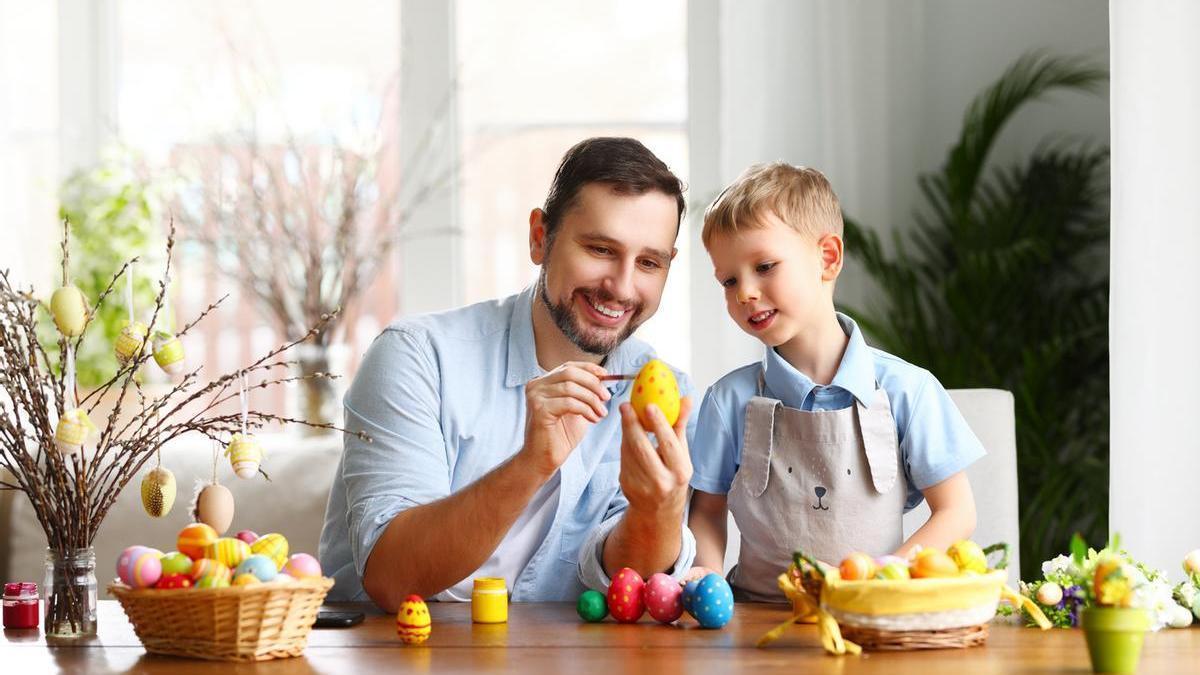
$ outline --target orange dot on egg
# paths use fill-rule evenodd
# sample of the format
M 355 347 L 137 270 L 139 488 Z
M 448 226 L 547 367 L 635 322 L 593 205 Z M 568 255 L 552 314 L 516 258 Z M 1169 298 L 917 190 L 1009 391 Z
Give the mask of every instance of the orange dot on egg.
M 643 389 L 643 387 L 644 386 L 640 385 L 637 388 L 637 393 L 642 393 Z

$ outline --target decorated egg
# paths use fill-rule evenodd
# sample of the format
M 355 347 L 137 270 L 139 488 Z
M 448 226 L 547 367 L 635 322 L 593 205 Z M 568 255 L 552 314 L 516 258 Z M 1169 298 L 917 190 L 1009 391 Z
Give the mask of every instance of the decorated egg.
M 306 553 L 297 553 L 290 556 L 284 566 L 283 571 L 297 579 L 316 578 L 321 577 L 322 573 L 319 562 L 312 556 Z
M 244 479 L 252 478 L 256 475 L 263 456 L 261 445 L 253 435 L 235 433 L 225 451 L 237 476 Z
M 243 530 L 235 533 L 235 538 L 240 539 L 248 544 L 253 544 L 259 537 L 256 533 L 250 530 Z
M 236 567 L 249 557 L 251 553 L 249 545 L 239 539 L 222 537 L 205 547 L 204 557 L 215 560 L 232 569 Z
M 909 568 L 906 562 L 889 562 L 880 568 L 875 575 L 877 579 L 886 580 L 903 580 L 911 578 Z
M 64 455 L 70 455 L 78 452 L 94 441 L 98 433 L 98 429 L 89 418 L 84 410 L 75 408 L 64 412 L 57 422 L 54 437 L 54 443 L 57 449 Z
M 960 572 L 957 564 L 946 553 L 934 548 L 925 548 L 918 552 L 912 564 L 910 571 L 913 578 L 938 578 L 958 576 Z
M 733 593 L 728 583 L 720 574 L 710 573 L 701 579 L 697 584 L 689 613 L 698 621 L 701 627 L 713 629 L 720 628 L 727 624 L 733 615 Z
M 261 581 L 265 582 L 273 580 L 278 574 L 277 568 L 273 560 L 264 555 L 258 554 L 254 554 L 249 556 L 238 565 L 235 571 L 235 577 L 247 574 L 252 575 Z
M 181 552 L 173 551 L 164 555 L 160 560 L 162 569 L 163 576 L 178 574 L 189 574 L 193 564 L 193 560 Z
M 164 573 L 155 585 L 156 589 L 166 590 L 191 588 L 194 584 L 194 582 L 190 575 L 185 573 L 174 573 L 168 574 Z
M 232 494 L 228 489 L 221 485 L 213 483 L 205 486 L 200 492 L 197 497 L 193 514 L 197 521 L 208 524 L 219 534 L 225 534 L 232 522 L 234 514 L 234 500 Z
M 144 347 L 148 331 L 146 325 L 137 321 L 124 325 L 114 344 L 114 351 L 119 362 L 122 366 L 126 365 L 137 357 Z
M 682 604 L 684 609 L 689 615 L 693 613 L 694 602 L 699 584 L 700 579 L 694 579 L 685 584 L 683 588 Z
M 683 612 L 682 600 L 683 588 L 676 580 L 664 573 L 659 572 L 652 575 L 646 582 L 644 589 L 644 601 L 648 612 L 655 620 L 665 624 L 671 623 L 679 619 Z
M 224 579 L 228 582 L 232 578 L 232 573 L 230 569 L 218 561 L 212 559 L 202 558 L 194 561 L 190 574 L 193 580 L 198 582 L 202 579 L 208 577 L 219 577 Z
M 218 588 L 229 587 L 231 583 L 230 579 L 225 576 L 210 575 L 202 577 L 194 583 L 195 588 L 203 589 L 208 588 Z
M 841 579 L 846 580 L 864 580 L 873 578 L 878 570 L 874 560 L 871 556 L 861 552 L 855 552 L 847 556 L 840 564 L 839 569 Z
M 646 412 L 646 406 L 653 403 L 662 411 L 669 425 L 674 425 L 678 418 L 680 407 L 680 394 L 675 376 L 668 366 L 658 359 L 652 359 L 640 369 L 633 383 L 630 402 L 642 426 L 653 431 L 654 427 Z
M 206 547 L 217 540 L 219 535 L 212 527 L 204 523 L 193 523 L 184 527 L 180 532 L 177 539 L 177 550 L 193 560 L 202 558 Z
M 1107 557 L 1100 560 L 1096 565 L 1093 579 L 1095 596 L 1097 604 L 1104 606 L 1128 607 L 1132 599 L 1132 579 L 1129 571 L 1121 560 L 1115 557 Z
M 264 555 L 274 561 L 278 569 L 282 570 L 288 558 L 289 548 L 288 541 L 282 534 L 274 533 L 268 533 L 255 540 L 251 545 L 251 553 Z
M 980 546 L 971 540 L 960 540 L 951 545 L 947 550 L 947 555 L 954 561 L 960 572 L 974 572 L 980 574 L 986 573 L 988 569 L 986 556 Z
M 88 319 L 89 311 L 87 300 L 81 291 L 73 285 L 66 285 L 56 290 L 51 297 L 50 309 L 56 326 L 61 333 L 68 337 L 74 337 L 82 333 Z
M 609 611 L 616 620 L 621 623 L 632 623 L 637 621 L 645 611 L 645 607 L 643 595 L 644 582 L 641 576 L 633 569 L 627 567 L 621 569 L 612 579 L 607 595 L 607 603 Z
M 169 470 L 160 466 L 149 471 L 143 478 L 141 484 L 141 492 L 144 509 L 151 517 L 158 518 L 167 514 L 172 507 L 176 496 L 176 483 L 173 473 Z
M 409 595 L 401 604 L 398 610 L 396 618 L 397 634 L 405 644 L 415 645 L 423 643 L 429 638 L 431 631 L 431 620 L 427 605 L 419 595 Z
M 1050 607 L 1058 605 L 1063 600 L 1063 590 L 1061 586 L 1054 582 L 1046 582 L 1037 588 L 1036 597 L 1037 602 L 1044 606 Z
M 1183 568 L 1186 574 L 1193 575 L 1200 575 L 1200 549 L 1197 549 L 1190 552 L 1184 557 L 1183 564 Z
M 605 595 L 597 591 L 589 589 L 584 591 L 579 597 L 577 603 L 577 612 L 581 618 L 585 621 L 594 623 L 602 621 L 608 613 Z
M 153 340 L 153 358 L 160 368 L 169 375 L 176 376 L 181 375 L 185 367 L 185 358 L 183 346 L 178 337 L 170 333 L 162 331 L 156 331 Z
M 1190 610 L 1182 606 L 1176 604 L 1166 608 L 1166 616 L 1167 624 L 1173 628 L 1184 628 L 1190 626 L 1193 621 L 1193 615 Z
M 246 573 L 242 574 L 235 574 L 233 578 L 232 585 L 235 586 L 246 586 L 264 583 L 260 579 L 252 574 Z
M 141 546 L 132 546 L 125 549 L 119 557 L 116 566 L 117 575 L 124 584 L 134 588 L 146 588 L 154 585 L 160 578 L 162 574 L 161 560 L 162 554 L 156 550 Z

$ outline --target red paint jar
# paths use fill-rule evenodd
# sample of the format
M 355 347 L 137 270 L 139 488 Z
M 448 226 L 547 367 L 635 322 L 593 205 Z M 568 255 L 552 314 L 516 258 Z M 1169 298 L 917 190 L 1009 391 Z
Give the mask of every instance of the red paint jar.
M 39 602 L 37 584 L 30 582 L 6 583 L 4 587 L 3 602 L 3 624 L 5 629 L 35 629 L 39 627 Z

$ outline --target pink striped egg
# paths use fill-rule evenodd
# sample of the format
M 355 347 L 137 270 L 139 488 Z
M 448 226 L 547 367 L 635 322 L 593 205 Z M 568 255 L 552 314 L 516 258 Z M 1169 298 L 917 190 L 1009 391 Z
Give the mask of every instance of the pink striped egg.
M 162 552 L 142 546 L 132 546 L 125 549 L 119 557 L 116 566 L 117 575 L 124 584 L 134 588 L 145 588 L 153 586 L 162 575 L 161 559 Z

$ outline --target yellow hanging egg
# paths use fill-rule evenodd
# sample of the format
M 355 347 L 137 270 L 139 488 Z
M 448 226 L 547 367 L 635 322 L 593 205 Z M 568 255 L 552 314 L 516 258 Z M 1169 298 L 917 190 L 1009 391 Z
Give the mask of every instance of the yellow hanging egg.
M 263 453 L 261 446 L 253 435 L 234 434 L 230 443 L 225 450 L 236 476 L 244 479 L 253 478 L 256 474 L 262 459 Z
M 205 547 L 204 558 L 215 560 L 233 570 L 251 555 L 250 546 L 240 539 L 232 538 L 220 538 Z
M 147 337 L 148 329 L 143 323 L 135 321 L 131 323 L 126 323 L 123 327 L 114 344 L 114 350 L 117 358 L 121 365 L 126 365 L 137 357 L 143 348 Z
M 51 297 L 50 308 L 56 326 L 61 333 L 69 338 L 77 336 L 84 330 L 89 314 L 89 309 L 86 298 L 80 290 L 72 285 L 66 285 L 56 290 Z
M 63 455 L 70 455 L 80 451 L 87 444 L 91 442 L 98 430 L 83 410 L 76 408 L 63 413 L 56 425 L 54 441 L 56 447 Z
M 662 411 L 669 425 L 674 425 L 678 418 L 680 407 L 680 394 L 676 378 L 668 366 L 658 359 L 652 359 L 641 368 L 634 381 L 630 402 L 640 422 L 645 429 L 652 431 L 654 427 L 646 412 L 646 406 L 653 403 Z
M 401 604 L 397 613 L 396 623 L 398 636 L 406 644 L 415 645 L 423 643 L 429 638 L 431 631 L 431 620 L 427 605 L 419 595 L 409 595 Z
M 193 515 L 197 521 L 209 525 L 219 534 L 224 534 L 231 525 L 234 514 L 234 500 L 231 492 L 223 486 L 215 483 L 204 487 L 197 496 Z
M 947 554 L 955 563 L 960 571 L 965 572 L 986 573 L 988 569 L 986 556 L 980 546 L 971 540 L 960 540 L 951 545 L 947 550 Z
M 172 472 L 164 467 L 156 467 L 145 475 L 141 483 L 141 491 L 143 504 L 146 511 L 151 517 L 158 518 L 166 515 L 171 509 L 176 497 L 176 483 Z
M 156 363 L 168 374 L 174 376 L 180 375 L 185 367 L 185 356 L 182 343 L 176 335 L 161 331 L 156 331 L 153 341 L 153 356 Z

